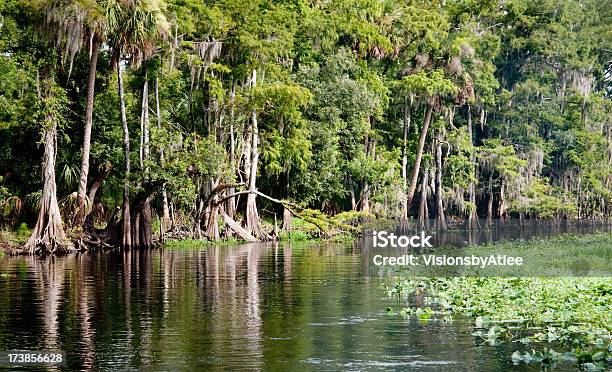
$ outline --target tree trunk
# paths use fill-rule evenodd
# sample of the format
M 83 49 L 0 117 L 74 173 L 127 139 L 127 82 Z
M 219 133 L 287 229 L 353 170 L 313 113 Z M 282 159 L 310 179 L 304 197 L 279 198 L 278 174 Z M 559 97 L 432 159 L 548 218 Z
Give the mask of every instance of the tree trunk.
M 140 248 L 148 248 L 152 246 L 152 216 L 150 204 L 150 198 L 147 197 L 143 203 L 142 208 L 140 212 L 140 222 L 141 224 L 139 229 L 141 234 L 140 239 Z
M 207 221 L 207 225 L 206 234 L 209 240 L 220 240 L 220 235 L 218 225 L 218 218 L 219 210 L 218 195 L 216 192 L 211 199 L 210 197 L 210 203 L 207 209 L 209 209 L 209 215 Z M 219 178 L 212 181 L 211 190 L 214 190 L 219 184 Z
M 421 187 L 421 195 L 419 208 L 418 219 L 418 223 L 421 227 L 425 226 L 425 222 L 429 217 L 427 202 L 427 193 L 428 185 L 429 169 L 426 167 L 423 174 L 423 179 Z
M 485 108 L 484 110 L 484 105 L 485 104 L 481 105 L 480 118 L 480 126 L 482 131 L 484 131 L 484 129 L 486 122 L 486 117 L 487 119 Z
M 220 212 L 223 218 L 225 223 L 236 233 L 244 240 L 248 242 L 256 242 L 259 240 L 258 239 L 252 236 L 248 231 L 243 228 L 222 210 L 220 210 Z
M 162 211 L 160 238 L 163 242 L 165 232 L 169 228 L 170 224 L 170 218 L 166 186 L 165 182 L 162 186 L 161 194 L 162 196 Z M 159 90 L 159 79 L 156 75 L 155 82 L 155 95 L 156 105 L 157 127 L 158 130 L 161 134 L 162 122 L 160 105 Z M 159 146 L 160 167 L 163 169 L 165 165 L 165 157 L 164 146 L 163 144 Z
M 370 190 L 370 186 L 366 179 L 363 183 L 363 188 L 361 198 L 361 211 L 368 213 L 370 212 L 370 205 L 369 200 Z
M 415 162 L 413 169 L 410 187 L 408 191 L 407 198 L 407 208 L 410 209 L 412 202 L 417 186 L 420 170 L 421 161 L 422 161 L 423 152 L 433 112 L 433 103 L 429 103 L 426 110 L 423 127 L 421 133 L 417 150 Z
M 150 204 L 150 196 L 145 191 L 137 195 L 133 207 L 131 219 L 132 224 L 131 239 L 132 247 L 139 248 L 148 248 L 152 246 L 152 218 Z
M 112 169 L 112 165 L 109 161 L 99 166 L 98 167 L 97 174 L 90 187 L 87 195 L 93 206 L 95 199 L 95 197 L 99 188 L 103 182 L 107 177 Z
M 474 180 L 471 180 L 468 185 L 468 190 L 470 207 L 468 219 L 468 228 L 471 230 L 478 228 L 478 218 L 476 204 L 476 191 L 475 184 Z M 468 133 L 470 141 L 470 146 L 474 146 L 471 106 L 467 104 L 467 117 Z M 472 164 L 476 164 L 474 153 L 474 149 L 470 147 L 470 160 Z M 474 178 L 476 178 L 474 174 Z
M 362 182 L 362 188 L 360 196 L 361 211 L 368 213 L 370 212 L 370 186 L 366 175 Z M 365 154 L 366 158 L 372 157 L 373 159 L 375 156 L 375 142 L 366 133 L 364 146 Z M 370 129 L 373 129 L 373 120 L 370 115 L 369 120 Z
M 354 184 L 351 177 L 349 175 L 348 180 L 349 188 L 351 203 L 351 209 L 352 211 L 356 211 L 357 209 L 357 205 L 354 188 Z
M 169 71 L 170 69 L 171 73 L 174 69 L 175 63 L 175 51 L 178 47 L 178 25 L 179 24 L 175 23 L 174 28 L 174 34 L 173 41 L 171 49 L 171 54 Z
M 95 84 L 99 45 L 98 37 L 94 36 L 92 47 L 92 52 L 90 60 L 88 78 L 85 121 L 81 164 L 79 185 L 77 195 L 77 209 L 74 224 L 75 227 L 82 227 L 84 223 L 87 212 L 85 209 L 85 197 L 87 186 L 89 167 L 90 149 L 91 135 L 93 120 L 94 99 L 95 91 Z M 93 205 L 93 199 L 89 202 Z
M 130 146 L 129 129 L 127 121 L 125 105 L 125 98 L 124 94 L 122 73 L 119 58 L 117 61 L 118 87 L 118 91 L 120 103 L 120 113 L 123 129 L 123 140 L 125 164 L 124 187 L 124 191 L 122 217 L 122 246 L 125 248 L 130 248 L 132 244 L 130 202 L 130 174 L 131 170 L 130 161 Z
M 565 95 L 567 84 L 567 77 L 565 71 L 561 71 L 561 79 L 560 90 L 558 95 L 560 103 L 560 114 L 563 115 L 565 110 Z
M 61 215 L 57 201 L 55 175 L 55 164 L 57 148 L 57 121 L 50 109 L 43 122 L 44 154 L 42 167 L 43 171 L 43 188 L 40 203 L 40 207 L 37 222 L 29 239 L 24 246 L 31 254 L 38 252 L 44 253 L 49 252 L 65 252 L 66 248 L 69 244 L 66 238 L 62 223 Z M 45 104 L 52 99 L 52 86 L 43 87 L 44 93 L 44 97 L 40 97 Z M 42 80 L 42 84 L 47 85 L 52 85 L 53 83 L 49 77 Z
M 147 195 L 144 199 L 138 201 L 132 214 L 133 220 L 135 221 L 133 226 L 132 245 L 139 248 L 147 248 L 152 246 L 152 215 L 150 203 L 150 197 Z M 141 149 L 141 168 L 144 173 L 144 182 L 149 181 L 149 167 L 148 163 L 150 158 L 150 131 L 149 108 L 148 73 L 145 66 L 145 72 L 142 96 L 141 138 L 140 151 Z
M 493 211 L 493 198 L 494 200 L 492 181 L 492 174 L 489 178 L 489 182 L 488 189 L 489 193 L 487 207 L 487 221 L 488 225 L 492 225 Z
M 408 184 L 407 179 L 408 145 L 408 137 L 410 128 L 411 120 L 411 109 L 412 97 L 410 97 L 410 105 L 406 101 L 404 107 L 403 133 L 402 156 L 402 169 L 403 191 L 407 193 Z M 402 218 L 407 220 L 408 216 L 408 202 L 405 194 L 402 198 Z
M 259 143 L 257 116 L 256 109 L 254 108 L 251 115 L 250 138 L 251 142 L 250 146 L 249 179 L 249 193 L 247 197 L 246 212 L 246 226 L 249 233 L 258 239 L 264 238 L 265 234 L 261 228 L 256 202 L 256 180 L 258 164 L 258 159 L 259 155 L 258 150 L 258 141 Z M 252 89 L 256 87 L 257 74 L 254 68 L 252 75 L 252 79 L 251 83 Z
M 442 143 L 440 138 L 436 147 L 436 209 L 437 227 L 442 230 L 446 230 L 447 227 L 443 202 L 443 196 L 442 173 Z
M 140 146 L 139 150 L 140 160 L 140 168 L 144 171 L 145 177 L 148 173 L 148 167 L 147 162 L 149 158 L 150 151 L 149 142 L 149 119 L 148 88 L 148 71 L 145 71 L 145 75 L 144 79 L 142 95 L 141 120 L 141 125 Z
M 283 206 L 283 220 L 282 229 L 286 231 L 287 231 L 291 230 L 291 226 L 292 214 L 290 210 L 285 206 Z
M 230 166 L 233 173 L 237 171 L 236 161 L 235 156 L 236 156 L 234 124 L 235 117 L 234 114 L 235 94 L 236 88 L 236 84 L 234 81 L 232 84 L 232 89 L 230 95 L 230 111 L 229 115 L 230 127 Z M 235 219 L 236 211 L 236 197 L 230 197 L 226 202 L 226 211 L 228 215 L 231 219 Z M 232 188 L 228 189 L 228 194 L 230 195 L 234 193 L 236 189 Z
M 505 192 L 505 186 L 503 178 L 502 177 L 501 183 L 498 212 L 498 213 L 500 220 L 501 220 L 505 219 L 506 215 L 506 211 Z

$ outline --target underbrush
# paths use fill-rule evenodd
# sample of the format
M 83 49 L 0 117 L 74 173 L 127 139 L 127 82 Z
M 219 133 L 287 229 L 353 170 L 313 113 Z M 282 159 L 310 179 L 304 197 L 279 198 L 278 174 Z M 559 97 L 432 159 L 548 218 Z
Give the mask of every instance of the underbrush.
M 33 231 L 24 223 L 22 223 L 14 229 L 0 229 L 0 242 L 4 242 L 11 245 L 19 246 L 25 244 Z

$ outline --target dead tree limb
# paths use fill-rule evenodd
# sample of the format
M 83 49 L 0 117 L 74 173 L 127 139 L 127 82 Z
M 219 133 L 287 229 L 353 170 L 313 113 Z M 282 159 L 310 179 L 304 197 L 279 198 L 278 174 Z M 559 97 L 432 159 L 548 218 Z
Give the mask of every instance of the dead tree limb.
M 269 196 L 257 190 L 251 191 L 247 190 L 243 191 L 240 191 L 226 196 L 215 203 L 220 204 L 228 199 L 239 195 L 243 195 L 253 193 L 275 203 L 283 205 L 286 208 L 294 215 L 316 226 L 326 237 L 330 236 L 329 232 L 322 227 L 316 220 L 316 219 L 305 216 L 298 212 L 297 209 L 303 209 L 296 204 L 285 200 L 277 199 Z
M 244 240 L 248 242 L 258 242 L 259 240 L 253 236 L 238 223 L 225 213 L 225 211 L 221 208 L 219 211 L 223 218 L 225 223 Z

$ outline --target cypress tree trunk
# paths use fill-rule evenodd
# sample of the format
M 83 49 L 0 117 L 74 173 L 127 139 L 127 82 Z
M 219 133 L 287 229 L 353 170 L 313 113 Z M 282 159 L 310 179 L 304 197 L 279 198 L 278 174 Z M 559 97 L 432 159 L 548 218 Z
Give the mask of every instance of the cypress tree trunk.
M 433 103 L 429 103 L 426 110 L 423 127 L 421 133 L 417 150 L 415 162 L 412 174 L 410 187 L 408 191 L 407 198 L 407 208 L 410 209 L 412 202 L 417 186 L 422 158 L 425 144 L 431 120 L 433 111 Z
M 237 169 L 235 156 L 236 156 L 234 125 L 234 109 L 235 97 L 236 85 L 235 80 L 232 84 L 232 89 L 230 95 L 230 111 L 229 115 L 230 127 L 230 164 L 232 172 L 236 172 Z M 226 213 L 231 219 L 235 219 L 236 211 L 236 197 L 230 197 L 226 202 Z M 235 194 L 235 188 L 231 187 L 227 191 L 229 195 Z
M 150 198 L 147 196 L 135 204 L 132 209 L 132 237 L 131 239 L 133 247 L 142 248 L 148 248 L 152 246 L 152 216 L 150 204 Z
M 43 188 L 40 203 L 40 207 L 37 222 L 29 239 L 24 246 L 31 254 L 38 252 L 44 253 L 65 252 L 68 244 L 62 223 L 61 215 L 57 200 L 55 174 L 55 164 L 57 148 L 57 121 L 53 112 L 54 108 L 46 108 L 47 113 L 43 121 L 44 155 L 42 167 L 43 173 Z M 44 97 L 40 97 L 44 102 L 52 99 L 52 89 L 53 83 L 49 77 L 44 77 L 42 81 Z
M 426 166 L 424 170 L 422 183 L 421 188 L 421 195 L 418 216 L 418 225 L 424 228 L 426 220 L 430 217 L 429 216 L 427 202 L 427 192 L 429 179 L 429 168 Z
M 408 151 L 407 144 L 411 121 L 411 110 L 412 96 L 410 99 L 410 105 L 405 101 L 404 108 L 403 133 L 402 156 L 402 171 L 403 189 L 405 193 L 408 187 L 407 176 L 407 164 L 408 160 L 407 151 Z M 408 216 L 409 208 L 407 198 L 405 194 L 402 199 L 402 218 L 407 220 Z
M 348 175 L 348 180 L 349 188 L 351 203 L 351 209 L 352 211 L 356 211 L 357 209 L 357 204 L 355 196 L 354 186 L 354 182 L 353 182 L 351 177 L 349 176 Z
M 145 193 L 140 200 L 135 201 L 136 203 L 134 210 L 132 212 L 132 218 L 134 222 L 132 226 L 132 246 L 142 248 L 149 248 L 152 244 L 152 228 L 151 224 L 152 216 L 150 204 L 150 197 Z M 140 165 L 144 175 L 144 182 L 149 182 L 149 168 L 148 163 L 150 156 L 150 130 L 148 90 L 148 72 L 146 69 L 143 86 L 142 99 L 141 133 L 140 152 Z
M 250 192 L 247 197 L 246 212 L 246 226 L 249 233 L 258 239 L 264 238 L 265 234 L 261 228 L 256 202 L 256 180 L 258 164 L 258 159 L 259 155 L 258 150 L 258 142 L 259 142 L 257 116 L 255 107 L 252 111 L 251 120 L 251 132 L 250 141 L 251 139 L 250 154 L 249 184 L 249 190 Z M 257 75 L 256 74 L 256 70 L 254 68 L 252 78 L 252 87 L 255 88 Z
M 471 180 L 468 186 L 468 192 L 469 196 L 470 208 L 468 219 L 468 226 L 470 230 L 478 228 L 478 219 L 476 203 L 476 195 L 475 184 L 473 180 Z M 470 142 L 470 146 L 474 146 L 471 106 L 467 104 L 467 119 L 468 131 Z M 470 160 L 472 164 L 476 164 L 475 160 L 474 151 L 472 148 L 470 151 Z
M 442 142 L 440 138 L 438 138 L 438 143 L 436 147 L 436 197 L 437 227 L 442 230 L 446 230 L 447 228 L 446 220 L 444 211 L 443 198 L 442 175 Z
M 492 173 L 489 177 L 489 182 L 488 189 L 489 193 L 487 207 L 487 224 L 490 225 L 492 224 L 493 212 L 493 200 L 494 200 L 492 180 Z
M 165 182 L 162 186 L 161 194 L 162 196 L 162 213 L 160 237 L 163 242 L 164 239 L 164 235 L 170 225 L 170 217 L 167 194 Z M 156 75 L 155 82 L 155 95 L 156 105 L 157 127 L 159 132 L 161 132 L 161 120 L 162 122 L 161 115 L 159 93 L 159 79 Z M 165 163 L 165 159 L 164 144 L 159 146 L 159 151 L 160 165 L 163 170 Z
M 122 73 L 120 63 L 118 57 L 116 64 L 118 79 L 118 91 L 120 103 L 120 114 L 122 123 L 124 139 L 123 140 L 125 164 L 124 187 L 124 193 L 122 215 L 122 246 L 129 249 L 132 245 L 130 202 L 130 183 L 129 179 L 131 170 L 130 161 L 130 144 L 129 129 L 127 121 L 125 105 L 125 98 L 124 94 Z
M 369 202 L 370 186 L 367 180 L 363 182 L 363 186 L 361 204 L 361 211 L 370 213 L 370 204 Z
M 89 68 L 86 104 L 86 110 L 81 164 L 79 185 L 77 195 L 77 210 L 74 223 L 75 227 L 82 227 L 84 223 L 87 212 L 85 209 L 85 199 L 89 168 L 91 134 L 93 121 L 93 115 L 95 88 L 95 82 L 98 56 L 99 44 L 97 36 L 95 36 L 92 45 L 92 51 Z M 92 199 L 89 203 L 93 203 Z
M 361 211 L 369 213 L 370 211 L 370 202 L 369 204 L 370 196 L 370 187 L 367 177 L 364 177 L 362 184 L 362 189 L 360 198 L 361 202 Z M 366 134 L 364 147 L 365 153 L 366 158 L 370 157 L 375 158 L 375 141 Z M 373 126 L 373 121 L 370 115 L 369 121 L 371 130 Z
M 140 165 L 141 170 L 146 174 L 148 172 L 148 168 L 145 164 L 148 159 L 149 155 L 149 126 L 148 103 L 148 73 L 146 70 L 144 79 L 142 95 L 141 112 L 141 118 L 140 122 L 141 126 L 140 141 L 139 153 Z
M 286 231 L 290 231 L 291 230 L 291 226 L 292 214 L 290 210 L 284 206 L 283 207 L 283 220 L 282 229 Z
M 57 128 L 55 123 L 50 123 L 55 119 L 48 117 L 45 120 L 49 126 L 45 129 L 44 138 L 45 149 L 44 150 L 43 173 L 44 181 L 40 204 L 40 208 L 37 221 L 31 236 L 24 246 L 32 253 L 39 251 L 43 253 L 61 251 L 65 250 L 67 243 L 66 236 L 62 224 L 61 215 L 57 201 L 55 175 L 55 162 L 57 139 Z
M 500 219 L 501 220 L 505 219 L 506 215 L 506 211 L 505 192 L 505 184 L 503 178 L 502 178 L 501 182 L 500 193 L 498 211 L 498 215 Z
M 215 193 L 212 198 L 209 205 L 207 208 L 209 211 L 209 215 L 207 221 L 206 235 L 209 240 L 219 240 L 220 236 L 218 224 L 219 207 L 218 203 L 218 195 L 219 194 Z M 214 190 L 219 184 L 219 179 L 212 180 L 211 190 Z

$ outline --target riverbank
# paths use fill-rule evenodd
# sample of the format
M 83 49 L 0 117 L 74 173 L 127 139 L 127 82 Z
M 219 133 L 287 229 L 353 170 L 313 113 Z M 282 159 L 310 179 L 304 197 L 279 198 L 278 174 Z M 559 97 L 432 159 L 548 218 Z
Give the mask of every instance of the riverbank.
M 276 230 L 274 238 L 278 241 L 307 242 L 317 242 L 321 241 L 336 242 L 348 242 L 354 240 L 362 230 L 364 224 L 377 221 L 373 214 L 355 211 L 344 212 L 332 217 L 326 215 L 319 211 L 307 210 L 303 212 L 304 218 L 293 217 L 288 227 L 281 229 L 275 226 L 275 221 L 264 219 L 261 224 L 265 230 L 272 232 Z M 217 240 L 209 240 L 205 237 L 197 238 L 192 230 L 179 230 L 166 232 L 163 243 L 158 235 L 154 239 L 156 245 L 168 248 L 202 248 L 212 246 L 226 246 L 244 244 L 245 240 L 235 236 L 224 237 Z M 0 253 L 17 254 L 22 252 L 21 248 L 30 236 L 32 231 L 27 225 L 22 224 L 15 229 L 0 230 Z M 159 220 L 154 220 L 153 225 L 153 231 L 159 231 Z
M 7 254 L 12 254 L 20 250 L 20 247 L 24 245 L 28 238 L 31 234 L 31 230 L 25 223 L 21 223 L 17 228 L 8 230 L 6 229 L 0 229 L 0 256 Z
M 410 318 L 434 319 L 448 322 L 455 317 L 467 317 L 472 319 L 474 341 L 491 345 L 506 343 L 515 345 L 513 354 L 508 356 L 514 364 L 540 364 L 551 366 L 561 363 L 576 363 L 585 369 L 602 370 L 609 368 L 612 361 L 612 278 L 608 276 L 588 277 L 571 277 L 567 276 L 551 277 L 421 277 L 403 273 L 384 284 L 387 295 L 399 298 L 403 302 L 397 310 L 387 308 L 388 312 Z M 546 251 L 552 246 L 564 253 L 567 262 L 550 263 L 558 268 L 568 266 L 568 275 L 572 274 L 571 262 L 575 262 L 574 254 L 582 251 L 604 250 L 609 253 L 612 249 L 612 234 L 597 234 L 583 237 L 567 236 L 554 239 L 513 243 L 508 241 L 498 245 L 506 250 L 521 253 L 531 251 L 536 253 Z M 483 252 L 486 246 L 468 248 L 473 253 Z
M 295 216 L 291 218 L 289 226 L 280 227 L 275 220 L 266 218 L 261 221 L 262 226 L 272 239 L 276 241 L 309 242 L 350 242 L 360 237 L 364 230 L 386 230 L 391 231 L 397 229 L 399 224 L 401 229 L 411 228 L 417 229 L 415 220 L 408 220 L 404 226 L 397 220 L 377 217 L 371 213 L 358 211 L 343 212 L 333 216 L 329 216 L 317 210 L 302 210 L 302 218 Z M 224 230 L 220 229 L 221 238 L 217 240 L 209 240 L 202 232 L 196 233 L 188 225 L 166 232 L 163 240 L 157 234 L 153 239 L 153 246 L 162 246 L 170 248 L 185 248 L 233 245 L 247 243 L 238 236 L 227 236 Z M 33 231 L 23 222 L 17 228 L 0 230 L 0 251 L 16 254 L 21 253 L 21 248 Z M 481 229 L 470 231 L 465 230 L 464 221 L 452 221 L 447 231 L 437 231 L 442 235 L 459 233 L 464 240 L 464 236 L 460 234 L 470 233 L 481 234 L 481 238 L 474 238 L 478 241 L 492 241 L 494 235 L 499 235 L 497 239 L 503 239 L 503 235 L 486 233 L 495 230 L 500 232 L 509 226 L 515 226 L 509 221 L 502 225 L 495 225 L 491 227 L 483 223 Z M 526 247 L 521 243 L 509 245 L 495 243 L 496 249 L 502 248 L 511 253 Z M 536 225 L 544 231 L 548 228 L 561 226 L 559 221 L 538 220 Z M 579 255 L 584 255 L 595 247 L 584 240 L 568 247 L 571 248 L 580 245 L 589 249 L 581 251 Z M 160 221 L 156 218 L 152 223 L 152 231 L 160 231 Z M 482 248 L 489 249 L 485 246 L 474 246 L 469 248 L 474 254 L 481 254 L 478 250 Z M 539 254 L 538 260 L 546 264 L 550 263 L 549 257 Z M 594 227 L 589 231 L 571 230 L 578 234 L 591 234 L 596 231 Z M 608 221 L 603 220 L 592 226 L 610 226 Z M 570 226 L 575 223 L 578 227 L 584 221 L 576 220 L 570 222 Z M 556 249 L 549 244 L 548 249 Z M 113 247 L 106 245 L 106 250 Z M 594 250 L 602 251 L 602 247 Z M 527 249 L 528 254 L 534 253 Z M 557 229 L 562 233 L 563 229 Z M 612 244 L 612 240 L 606 243 Z M 586 255 L 587 259 L 592 256 Z

